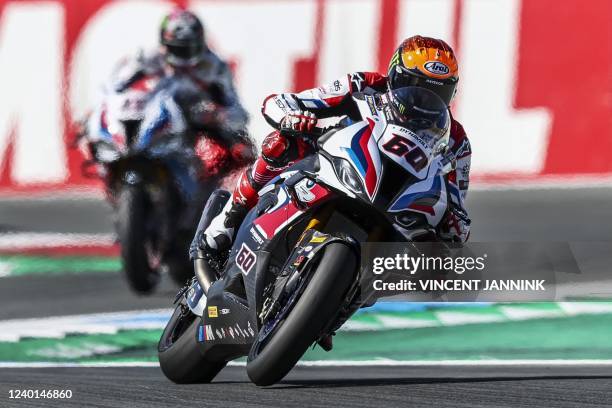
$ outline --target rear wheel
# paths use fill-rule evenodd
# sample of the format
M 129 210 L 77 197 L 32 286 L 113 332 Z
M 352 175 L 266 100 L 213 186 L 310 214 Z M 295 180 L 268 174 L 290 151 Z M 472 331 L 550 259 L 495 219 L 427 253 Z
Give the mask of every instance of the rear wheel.
M 117 230 L 121 248 L 121 256 L 124 272 L 131 290 L 143 294 L 148 294 L 156 287 L 160 279 L 159 272 L 151 267 L 146 247 L 148 241 L 147 230 L 147 221 L 146 194 L 139 186 L 125 186 L 120 193 L 118 203 L 118 211 Z
M 227 362 L 210 362 L 201 355 L 197 341 L 197 334 L 199 318 L 192 313 L 183 305 L 179 305 L 175 310 L 158 343 L 158 357 L 162 371 L 167 378 L 176 383 L 182 384 L 187 383 L 209 383 L 225 366 Z
M 343 302 L 343 298 L 355 278 L 357 258 L 349 247 L 341 243 L 331 243 L 327 247 L 311 279 L 303 293 L 285 320 L 264 339 L 265 343 L 258 337 L 252 345 L 247 362 L 247 372 L 250 379 L 256 384 L 262 386 L 274 384 L 279 381 L 288 373 L 307 350 L 312 343 L 316 341 L 327 324 L 334 318 Z

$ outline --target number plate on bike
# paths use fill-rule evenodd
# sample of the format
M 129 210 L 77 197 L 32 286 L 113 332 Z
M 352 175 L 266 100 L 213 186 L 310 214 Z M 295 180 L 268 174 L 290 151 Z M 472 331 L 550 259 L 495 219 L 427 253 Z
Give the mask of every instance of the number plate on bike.
M 424 179 L 427 175 L 431 150 L 421 139 L 418 135 L 407 129 L 393 125 L 389 125 L 378 142 L 379 149 L 388 157 L 395 162 L 400 165 L 410 173 L 420 179 Z

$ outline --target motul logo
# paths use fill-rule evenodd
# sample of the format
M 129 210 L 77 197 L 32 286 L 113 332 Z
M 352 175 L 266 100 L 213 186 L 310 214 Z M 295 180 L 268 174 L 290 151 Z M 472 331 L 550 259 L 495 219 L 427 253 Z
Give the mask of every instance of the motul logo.
M 424 66 L 425 69 L 430 72 L 437 75 L 444 75 L 449 73 L 449 68 L 444 64 L 440 62 L 436 61 L 428 61 Z
M 186 5 L 202 17 L 213 49 L 232 63 L 237 88 L 243 104 L 251 114 L 250 133 L 259 142 L 271 130 L 260 112 L 262 100 L 273 91 L 301 91 L 357 71 L 379 68 L 384 73 L 399 41 L 412 35 L 422 33 L 446 40 L 455 50 L 460 65 L 461 87 L 452 107 L 478 153 L 472 157 L 472 175 L 488 176 L 498 174 L 562 175 L 612 172 L 612 139 L 608 127 L 610 113 L 608 88 L 595 81 L 566 81 L 575 71 L 566 43 L 557 40 L 566 36 L 567 26 L 577 27 L 570 39 L 586 54 L 605 63 L 589 65 L 592 78 L 608 78 L 611 53 L 591 38 L 607 38 L 608 17 L 612 11 L 612 0 L 589 0 L 589 7 L 582 7 L 584 0 L 417 0 L 383 1 L 379 0 L 269 1 L 158 0 L 154 1 L 0 0 L 0 191 L 87 186 L 98 186 L 97 182 L 82 177 L 80 170 L 83 156 L 68 145 L 73 136 L 70 123 L 83 117 L 98 101 L 101 84 L 106 83 L 120 58 L 137 53 L 138 48 L 155 49 L 159 38 L 159 24 L 175 3 Z M 546 81 L 541 81 L 542 49 L 561 57 L 547 73 Z M 449 74 L 451 68 L 436 60 L 429 60 L 423 68 L 439 79 Z M 603 135 L 583 144 L 583 134 Z M 116 27 L 132 27 L 128 37 Z M 254 16 L 258 16 L 258 30 L 250 26 Z M 296 32 L 297 36 L 281 36 L 281 32 Z M 273 44 L 263 54 L 261 44 Z M 425 20 L 422 15 L 441 16 Z M 236 24 L 224 24 L 231 18 Z

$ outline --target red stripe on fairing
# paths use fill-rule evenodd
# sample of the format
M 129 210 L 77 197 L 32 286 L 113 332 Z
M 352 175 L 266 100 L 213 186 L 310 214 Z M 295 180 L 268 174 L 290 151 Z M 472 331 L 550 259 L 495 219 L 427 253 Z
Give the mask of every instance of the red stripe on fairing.
M 359 145 L 367 162 L 366 172 L 365 177 L 366 188 L 370 197 L 374 195 L 378 178 L 375 166 L 370 152 L 368 148 L 368 144 L 371 136 L 374 125 L 374 121 L 368 118 L 368 127 L 363 133 L 359 141 Z
M 304 212 L 296 207 L 293 201 L 290 199 L 286 204 L 273 212 L 264 214 L 255 220 L 253 224 L 258 227 L 258 230 L 264 234 L 266 239 L 271 239 L 275 234 L 292 220 L 295 215 Z M 319 185 L 315 185 L 310 191 L 315 195 L 316 198 L 306 204 L 310 207 L 328 198 L 331 192 Z
M 287 220 L 300 211 L 290 199 L 285 205 L 270 213 L 265 213 L 254 221 L 254 225 L 259 226 L 258 230 L 264 233 L 266 239 L 270 239 L 274 236 L 276 231 L 287 223 Z
M 413 210 L 430 214 L 431 216 L 435 216 L 435 211 L 433 207 L 431 206 L 415 204 L 412 204 L 408 207 Z

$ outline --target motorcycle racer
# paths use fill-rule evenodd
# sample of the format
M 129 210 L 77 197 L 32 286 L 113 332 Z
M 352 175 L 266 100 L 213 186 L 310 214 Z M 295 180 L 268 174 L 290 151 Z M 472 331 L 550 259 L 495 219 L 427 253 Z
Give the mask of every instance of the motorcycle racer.
M 178 115 L 167 114 L 177 111 L 172 109 L 160 109 L 156 116 L 145 109 L 147 103 L 161 93 L 171 94 L 178 105 L 181 109 L 189 131 L 186 135 L 195 149 L 197 140 L 202 130 L 216 129 L 205 134 L 216 143 L 218 153 L 244 165 L 252 160 L 254 156 L 252 145 L 246 131 L 248 116 L 241 104 L 233 83 L 233 78 L 229 65 L 210 49 L 206 42 L 204 26 L 195 14 L 182 8 L 177 8 L 164 17 L 160 29 L 159 47 L 155 51 L 146 53 L 141 50 L 136 56 L 121 60 L 105 86 L 101 100 L 77 131 L 78 137 L 87 136 L 87 153 L 94 157 L 96 142 L 106 137 L 127 139 L 147 129 L 138 129 L 152 122 L 159 127 L 174 128 Z
M 340 120 L 359 120 L 360 116 L 352 97 L 354 93 L 381 93 L 409 86 L 425 87 L 438 95 L 449 106 L 454 96 L 458 80 L 458 64 L 453 51 L 444 41 L 428 37 L 414 36 L 403 41 L 391 59 L 387 75 L 371 72 L 355 72 L 338 79 L 327 85 L 295 94 L 287 93 L 269 96 L 263 102 L 262 113 L 267 122 L 276 129 L 263 140 L 261 154 L 249 169 L 244 171 L 228 203 L 220 214 L 214 218 L 207 229 L 197 233 L 193 244 L 209 254 L 228 249 L 231 244 L 235 228 L 239 227 L 247 211 L 257 203 L 258 190 L 286 168 L 315 150 L 314 138 L 290 136 L 297 131 L 308 135 L 314 128 L 332 125 L 329 118 L 336 118 L 336 123 Z M 450 188 L 451 203 L 438 231 L 439 238 L 447 241 L 465 242 L 469 235 L 469 220 L 463 204 L 467 193 L 471 155 L 470 143 L 460 123 L 451 118 L 447 156 L 454 164 L 454 168 L 447 177 Z M 388 104 L 392 102 L 386 94 Z

